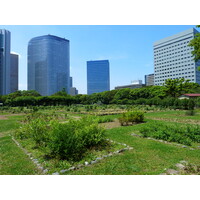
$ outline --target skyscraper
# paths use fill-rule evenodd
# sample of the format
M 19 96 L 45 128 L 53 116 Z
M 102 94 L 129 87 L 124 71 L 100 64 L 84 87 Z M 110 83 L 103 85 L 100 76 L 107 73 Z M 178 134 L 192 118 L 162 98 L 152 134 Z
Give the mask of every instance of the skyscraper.
M 98 92 L 109 91 L 110 89 L 110 78 L 109 65 L 109 61 L 107 60 L 98 60 L 96 61 L 87 61 L 87 94 L 98 93 Z
M 10 93 L 10 33 L 8 30 L 0 29 L 0 95 L 5 95 Z
M 154 85 L 162 85 L 165 81 L 167 79 L 185 78 L 190 80 L 190 82 L 200 83 L 200 71 L 197 70 L 197 68 L 200 64 L 200 62 L 195 62 L 191 53 L 193 49 L 193 48 L 188 46 L 189 42 L 194 38 L 196 33 L 198 33 L 197 29 L 192 28 L 191 29 L 181 32 L 177 34 L 160 40 L 155 42 L 154 45 Z
M 51 95 L 55 93 L 64 89 L 69 95 L 70 89 L 70 83 L 69 52 L 69 40 L 61 38 L 56 36 L 49 35 L 42 36 L 36 37 L 30 40 L 28 46 L 28 90 L 34 90 L 38 91 L 42 95 Z
M 19 56 L 17 54 L 13 53 L 11 53 L 10 56 L 11 56 L 10 67 L 10 73 L 11 71 L 10 78 L 10 92 L 12 93 L 18 90 L 18 70 Z
M 145 75 L 145 85 L 148 86 L 153 86 L 154 84 L 154 74 L 147 74 L 149 75 Z

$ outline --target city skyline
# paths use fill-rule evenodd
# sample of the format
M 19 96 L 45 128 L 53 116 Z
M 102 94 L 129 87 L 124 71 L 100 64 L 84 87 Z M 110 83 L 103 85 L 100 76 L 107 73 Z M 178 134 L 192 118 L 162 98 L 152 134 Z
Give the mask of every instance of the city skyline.
M 111 89 L 119 85 L 124 85 L 129 84 L 131 80 L 142 79 L 144 84 L 144 75 L 154 73 L 153 56 L 153 43 L 158 40 L 175 34 L 190 28 L 195 28 L 194 25 L 130 25 L 104 25 L 79 25 L 72 26 L 70 25 L 57 25 L 45 26 L 41 25 L 37 26 L 32 25 L 30 26 L 24 25 L 16 26 L 6 25 L 8 26 L 1 25 L 0 29 L 5 29 L 11 31 L 11 51 L 19 53 L 19 90 L 27 90 L 27 49 L 30 39 L 37 36 L 49 34 L 64 38 L 70 40 L 70 76 L 72 76 L 74 84 L 81 94 L 86 94 L 87 89 L 86 72 L 86 61 L 91 60 L 102 60 L 107 59 L 112 67 L 110 70 L 110 83 Z

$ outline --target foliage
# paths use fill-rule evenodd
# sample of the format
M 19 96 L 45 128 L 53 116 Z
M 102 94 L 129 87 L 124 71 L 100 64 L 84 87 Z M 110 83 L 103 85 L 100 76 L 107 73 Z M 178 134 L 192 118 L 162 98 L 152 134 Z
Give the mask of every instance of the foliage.
M 194 39 L 191 40 L 189 44 L 189 46 L 193 47 L 194 49 L 192 52 L 192 53 L 194 57 L 195 62 L 196 61 L 200 60 L 200 33 L 196 33 Z M 200 27 L 198 24 L 197 27 Z
M 189 82 L 189 80 L 185 80 L 184 78 L 179 78 L 181 79 L 176 78 L 178 79 L 167 79 L 164 84 L 165 90 L 166 95 L 169 96 L 174 97 L 178 97 L 183 94 L 190 92 L 192 91 L 190 90 L 197 88 L 199 85 L 196 83 Z
M 105 139 L 105 130 L 101 127 L 99 127 L 97 122 L 91 118 L 84 118 L 78 121 L 74 120 L 70 120 L 66 123 L 60 123 L 56 120 L 49 119 L 49 122 L 47 119 L 41 118 L 35 118 L 24 124 L 23 124 L 21 128 L 17 130 L 15 136 L 21 139 L 26 139 L 30 138 L 35 142 L 36 146 L 43 149 L 44 147 L 46 152 L 53 157 L 57 157 L 61 159 L 65 159 L 74 161 L 79 160 L 83 157 L 87 149 L 94 148 L 99 146 L 105 144 L 106 140 Z
M 200 141 L 200 127 L 199 125 L 193 126 L 189 125 L 185 126 L 171 125 L 167 125 L 163 123 L 159 122 L 155 122 L 150 124 L 145 127 L 143 127 L 140 131 L 143 135 L 145 137 L 153 137 L 153 138 L 165 140 L 171 142 L 175 142 L 187 145 L 191 146 L 192 142 L 196 142 L 199 143 Z
M 135 123 L 139 123 L 144 121 L 144 113 L 139 111 L 129 111 L 127 112 L 122 114 L 122 117 L 118 118 L 120 123 L 122 126 L 131 124 Z

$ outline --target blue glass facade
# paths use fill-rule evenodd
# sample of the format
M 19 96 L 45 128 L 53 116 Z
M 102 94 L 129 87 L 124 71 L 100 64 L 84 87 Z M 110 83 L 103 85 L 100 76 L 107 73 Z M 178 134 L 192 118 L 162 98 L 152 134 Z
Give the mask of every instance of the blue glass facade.
M 70 87 L 69 88 L 70 82 L 70 78 L 69 80 L 70 75 L 69 58 L 69 40 L 64 39 L 56 36 L 50 35 L 44 35 L 46 36 L 41 36 L 31 39 L 28 46 L 28 90 L 34 90 L 38 91 L 41 95 L 46 96 L 51 95 L 65 88 L 66 92 L 69 93 Z
M 87 64 L 87 94 L 89 95 L 93 93 L 97 93 L 110 90 L 110 78 L 109 65 L 109 61 L 107 60 L 100 60 L 96 61 L 88 61 Z
M 0 29 L 0 95 L 5 95 L 10 93 L 10 33 L 8 30 Z

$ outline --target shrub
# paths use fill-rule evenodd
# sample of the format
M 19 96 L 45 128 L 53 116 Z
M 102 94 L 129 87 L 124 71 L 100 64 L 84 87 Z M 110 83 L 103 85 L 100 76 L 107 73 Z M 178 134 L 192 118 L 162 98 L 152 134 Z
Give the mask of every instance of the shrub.
M 130 123 L 132 124 L 135 123 L 139 123 L 144 121 L 144 113 L 139 111 L 129 111 L 127 112 L 122 114 L 122 117 L 118 118 L 120 123 L 122 126 L 127 125 Z
M 148 125 L 147 125 L 140 130 L 144 137 L 153 137 L 153 138 L 165 140 L 171 142 L 175 142 L 187 145 L 191 146 L 192 142 L 196 142 L 199 143 L 200 141 L 200 126 L 196 125 L 197 126 L 192 126 L 186 125 L 188 126 L 169 125 L 164 124 L 160 122 L 155 122 Z
M 35 119 L 35 114 L 31 121 L 30 119 L 16 132 L 15 136 L 21 139 L 25 139 L 29 138 L 33 140 L 38 148 L 40 148 L 46 152 L 53 157 L 75 161 L 79 160 L 83 157 L 85 152 L 89 149 L 93 148 L 97 148 L 99 146 L 106 144 L 105 133 L 105 128 L 99 127 L 97 121 L 91 118 L 85 118 L 78 120 L 70 120 L 66 123 L 61 123 L 57 120 L 53 120 L 52 118 L 45 118 L 40 117 Z
M 194 116 L 195 115 L 195 111 L 193 110 L 187 110 L 185 113 L 186 116 Z

